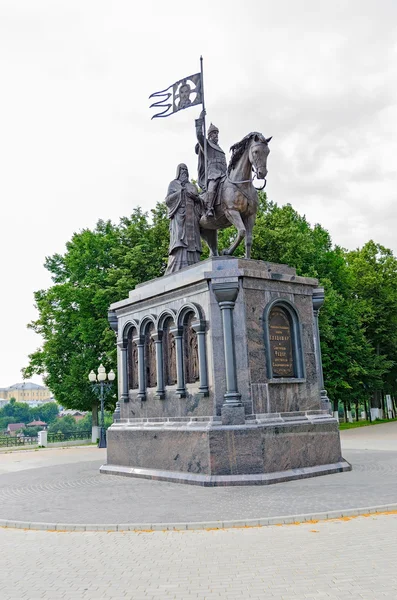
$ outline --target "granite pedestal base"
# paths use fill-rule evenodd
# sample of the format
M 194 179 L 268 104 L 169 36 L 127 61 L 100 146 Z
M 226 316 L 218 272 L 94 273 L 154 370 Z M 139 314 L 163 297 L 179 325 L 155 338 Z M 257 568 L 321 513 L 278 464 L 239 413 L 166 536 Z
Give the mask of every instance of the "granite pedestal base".
M 100 472 L 203 485 L 240 485 L 265 484 L 351 469 L 341 456 L 338 423 L 330 414 L 323 383 L 318 325 L 318 313 L 324 299 L 324 292 L 315 279 L 298 276 L 289 266 L 230 257 L 211 257 L 180 271 L 138 286 L 124 299 L 111 305 L 109 315 L 110 324 L 117 333 L 119 393 L 115 421 L 108 431 L 107 463 Z
M 151 419 L 139 419 L 124 423 L 115 423 L 108 431 L 108 464 L 101 467 L 101 473 L 138 477 L 206 486 L 233 485 L 264 485 L 289 480 L 315 476 L 350 470 L 350 465 L 342 459 L 337 420 L 322 411 L 313 411 L 313 414 L 303 413 L 254 415 L 242 425 L 223 425 L 218 418 L 205 418 L 162 421 Z

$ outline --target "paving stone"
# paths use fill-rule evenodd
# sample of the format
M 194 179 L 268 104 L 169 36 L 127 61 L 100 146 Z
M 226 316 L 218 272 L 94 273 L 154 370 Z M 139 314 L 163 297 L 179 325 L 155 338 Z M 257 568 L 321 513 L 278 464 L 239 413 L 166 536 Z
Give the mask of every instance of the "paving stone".
M 189 527 L 218 528 L 222 522 L 229 526 L 231 521 L 240 520 L 242 526 L 256 523 L 260 520 L 264 525 L 274 523 L 274 517 L 284 516 L 284 522 L 293 522 L 293 516 L 306 514 L 310 517 L 322 517 L 326 512 L 330 517 L 361 508 L 367 513 L 370 507 L 382 505 L 387 509 L 397 501 L 397 451 L 349 450 L 343 454 L 353 464 L 353 471 L 268 486 L 220 488 L 208 488 L 139 479 L 100 475 L 98 470 L 103 460 L 76 462 L 76 449 L 72 463 L 47 466 L 2 473 L 0 477 L 0 518 L 18 526 L 44 527 L 47 522 L 52 530 L 57 524 L 80 526 L 91 523 L 95 526 L 107 526 L 110 531 L 118 522 L 125 528 L 133 524 L 144 525 L 143 529 L 175 523 L 183 528 L 187 522 Z M 86 448 L 83 457 L 89 456 Z M 95 447 L 90 454 L 95 457 Z
M 50 598 L 54 600 L 81 598 L 85 600 L 116 600 L 120 598 L 182 600 L 210 598 L 220 600 L 240 598 L 283 600 L 331 600 L 393 599 L 397 598 L 397 579 L 394 571 L 397 558 L 397 514 L 390 514 L 336 521 L 277 526 L 206 531 L 118 532 L 64 532 L 0 529 L 0 578 L 1 600 Z

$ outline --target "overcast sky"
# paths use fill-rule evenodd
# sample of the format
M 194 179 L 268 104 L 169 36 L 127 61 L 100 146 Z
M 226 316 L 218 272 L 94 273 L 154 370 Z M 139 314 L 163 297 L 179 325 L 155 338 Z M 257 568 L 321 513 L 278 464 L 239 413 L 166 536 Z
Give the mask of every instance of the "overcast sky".
M 319 222 L 330 231 L 334 242 L 352 250 L 372 238 L 397 252 L 396 166 L 397 146 L 397 0 L 257 0 L 181 2 L 113 0 L 0 0 L 0 186 L 1 212 L 0 251 L 2 283 L 0 297 L 1 307 L 0 388 L 21 380 L 20 369 L 27 364 L 27 355 L 40 345 L 40 338 L 25 327 L 35 316 L 33 292 L 52 284 L 43 266 L 44 257 L 63 250 L 74 231 L 94 226 L 98 218 L 116 221 L 137 206 L 149 209 L 164 198 L 169 181 L 174 178 L 177 163 L 187 162 L 192 177 L 196 175 L 194 120 L 201 110 L 196 106 L 165 119 L 150 120 L 149 95 L 198 70 L 200 53 L 204 58 L 207 117 L 220 128 L 220 144 L 225 150 L 253 129 L 272 137 L 267 190 L 269 198 L 280 204 L 290 203 L 313 224 Z

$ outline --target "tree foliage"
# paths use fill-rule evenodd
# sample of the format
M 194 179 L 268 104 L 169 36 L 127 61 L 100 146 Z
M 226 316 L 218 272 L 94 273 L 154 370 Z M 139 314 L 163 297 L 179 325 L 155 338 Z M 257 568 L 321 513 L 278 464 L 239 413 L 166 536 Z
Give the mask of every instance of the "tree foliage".
M 26 425 L 31 422 L 39 420 L 49 424 L 55 421 L 59 412 L 59 407 L 56 402 L 51 402 L 45 403 L 36 407 L 30 407 L 26 402 L 18 402 L 14 399 L 11 399 L 10 402 L 0 409 L 0 430 L 7 428 L 8 424 L 13 423 L 23 423 Z
M 107 311 L 110 304 L 123 298 L 138 284 L 162 275 L 167 264 L 169 228 L 165 204 L 159 203 L 150 216 L 137 208 L 130 217 L 123 217 L 118 224 L 100 220 L 92 231 L 87 229 L 73 235 L 63 255 L 57 254 L 46 259 L 45 265 L 54 283 L 49 289 L 36 292 L 35 299 L 39 317 L 28 326 L 43 337 L 43 345 L 30 356 L 24 375 L 41 374 L 59 402 L 65 407 L 87 410 L 98 401 L 86 376 L 102 362 L 107 369 L 116 369 L 115 337 L 107 322 Z M 333 244 L 329 232 L 318 224 L 312 225 L 289 204 L 281 206 L 267 200 L 265 193 L 260 193 L 258 214 L 253 234 L 252 258 L 277 263 L 284 263 L 296 268 L 298 275 L 316 277 L 325 288 L 326 302 L 320 312 L 320 323 L 325 381 L 329 396 L 336 402 L 352 402 L 380 389 L 395 391 L 397 375 L 395 359 L 397 348 L 397 295 L 396 286 L 397 262 L 391 251 L 371 241 L 362 248 L 349 252 Z M 230 245 L 235 233 L 234 227 L 219 232 L 219 245 L 221 249 Z M 108 397 L 107 408 L 111 409 L 115 398 Z M 243 255 L 244 248 L 241 244 L 235 255 Z M 202 259 L 208 257 L 208 249 L 204 248 Z

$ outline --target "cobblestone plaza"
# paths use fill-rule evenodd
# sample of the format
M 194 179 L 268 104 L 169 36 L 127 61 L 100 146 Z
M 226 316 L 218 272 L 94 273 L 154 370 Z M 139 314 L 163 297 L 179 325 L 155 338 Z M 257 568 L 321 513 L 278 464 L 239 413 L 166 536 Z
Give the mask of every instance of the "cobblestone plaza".
M 393 423 L 342 433 L 344 456 L 353 463 L 353 472 L 262 487 L 240 488 L 204 488 L 160 482 L 99 476 L 97 472 L 101 450 L 86 448 L 3 454 L 0 458 L 0 519 L 9 521 L 40 522 L 49 526 L 64 523 L 86 524 L 157 523 L 191 523 L 192 531 L 105 531 L 79 531 L 27 530 L 4 527 L 0 529 L 0 587 L 2 600 L 48 598 L 54 599 L 181 598 L 264 598 L 289 599 L 323 598 L 369 600 L 397 597 L 397 578 L 394 567 L 397 556 L 397 512 L 265 527 L 230 527 L 232 521 L 310 514 L 346 508 L 365 508 L 396 503 L 397 425 Z M 223 530 L 210 527 L 215 520 Z M 194 522 L 200 522 L 202 529 L 195 529 Z

